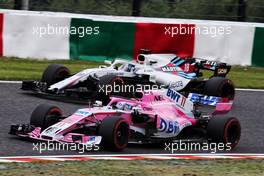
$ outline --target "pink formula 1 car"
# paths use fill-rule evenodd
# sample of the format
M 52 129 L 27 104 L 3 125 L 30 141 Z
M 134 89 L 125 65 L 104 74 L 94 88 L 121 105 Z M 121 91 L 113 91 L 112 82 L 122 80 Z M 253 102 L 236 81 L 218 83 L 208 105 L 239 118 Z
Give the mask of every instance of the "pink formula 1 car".
M 180 140 L 197 141 L 198 139 L 205 140 L 209 142 L 221 142 L 225 144 L 229 144 L 233 149 L 238 143 L 241 131 L 239 121 L 233 117 L 218 116 L 218 114 L 222 114 L 227 112 L 231 109 L 232 103 L 228 102 L 223 102 L 217 104 L 213 113 L 205 114 L 198 110 L 190 100 L 177 92 L 173 89 L 168 89 L 161 91 L 154 91 L 142 93 L 136 93 L 135 98 L 129 99 L 118 97 L 111 97 L 111 100 L 107 106 L 96 107 L 80 109 L 68 117 L 64 117 L 60 109 L 56 106 L 44 105 L 39 105 L 33 112 L 30 120 L 30 124 L 26 125 L 19 124 L 11 126 L 10 134 L 41 140 L 49 140 L 58 142 L 77 143 L 85 145 L 97 144 L 101 144 L 104 148 L 112 150 L 121 150 L 125 148 L 129 142 L 150 143 Z

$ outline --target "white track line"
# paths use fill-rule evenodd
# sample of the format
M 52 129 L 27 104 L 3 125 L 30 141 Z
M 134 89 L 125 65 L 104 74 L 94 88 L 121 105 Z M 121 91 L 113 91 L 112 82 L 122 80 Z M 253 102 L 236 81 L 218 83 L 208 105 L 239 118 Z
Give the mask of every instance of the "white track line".
M 13 157 L 15 156 L 9 157 L 0 157 L 0 163 L 5 162 L 24 162 L 45 161 L 79 161 L 100 160 L 140 160 L 145 159 L 160 160 L 187 159 L 264 159 L 264 154 L 253 154 L 247 153 L 245 154 L 229 153 L 227 154 L 125 154 L 117 155 L 119 154 L 109 155 L 67 155 L 45 156 L 24 156 L 18 157 L 20 156 Z
M 219 157 L 226 156 L 251 156 L 264 157 L 264 153 L 218 153 L 214 154 L 206 153 L 197 153 L 191 154 L 193 153 L 180 154 L 174 153 L 176 154 L 166 154 L 162 153 L 164 154 L 105 154 L 87 155 L 47 155 L 29 156 L 31 155 L 23 156 L 0 156 L 0 159 L 9 158 L 43 158 L 41 159 L 50 158 L 59 158 L 84 157 L 92 158 L 93 157 L 129 157 L 138 156 L 143 157 L 160 156 L 170 157 L 173 156 L 210 156 L 208 157 L 215 156 L 221 156 Z
M 23 82 L 21 81 L 10 81 L 0 80 L 0 83 L 9 84 L 21 84 Z
M 210 155 L 194 156 L 190 155 L 180 156 L 175 155 L 173 156 L 168 155 L 168 156 L 149 155 L 147 156 L 136 156 L 136 155 L 128 158 L 124 156 L 114 157 L 109 157 L 111 156 L 105 157 L 106 156 L 98 157 L 100 156 L 94 157 L 79 157 L 81 158 L 75 157 L 71 157 L 63 158 L 57 157 L 59 158 L 51 157 L 44 157 L 38 158 L 34 157 L 24 158 L 18 158 L 12 157 L 10 158 L 6 157 L 2 159 L 0 159 L 0 163 L 3 162 L 25 162 L 44 161 L 80 161 L 99 160 L 136 160 L 140 159 L 140 160 L 144 159 L 161 160 L 171 160 L 176 159 L 180 160 L 185 159 L 264 159 L 264 156 L 242 156 L 244 155 L 237 156 L 239 155 L 234 156 L 226 155 L 222 156 L 216 155 Z
M 240 88 L 236 88 L 236 90 L 241 91 L 246 91 L 259 92 L 264 92 L 264 89 L 246 89 Z

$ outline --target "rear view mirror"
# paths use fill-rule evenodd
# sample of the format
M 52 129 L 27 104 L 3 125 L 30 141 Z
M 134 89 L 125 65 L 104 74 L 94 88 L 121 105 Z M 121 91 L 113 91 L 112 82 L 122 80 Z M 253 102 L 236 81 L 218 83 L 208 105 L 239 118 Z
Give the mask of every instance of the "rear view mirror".
M 104 63 L 110 65 L 112 64 L 112 61 L 108 60 L 105 60 Z
M 99 68 L 106 68 L 108 66 L 104 65 L 100 65 Z
M 150 65 L 158 63 L 157 61 L 151 60 L 149 61 Z

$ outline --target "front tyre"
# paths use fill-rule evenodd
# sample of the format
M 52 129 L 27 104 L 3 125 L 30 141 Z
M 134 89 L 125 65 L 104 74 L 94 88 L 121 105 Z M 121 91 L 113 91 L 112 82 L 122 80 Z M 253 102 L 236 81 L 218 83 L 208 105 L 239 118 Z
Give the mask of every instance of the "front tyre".
M 212 142 L 223 143 L 227 145 L 227 144 L 232 148 L 234 148 L 238 143 L 240 139 L 241 132 L 241 128 L 240 123 L 237 118 L 231 117 L 215 117 L 211 119 L 210 120 L 207 127 L 207 133 L 209 138 L 211 138 Z
M 47 86 L 49 86 L 58 82 L 66 78 L 70 75 L 70 70 L 66 67 L 61 65 L 55 64 L 50 64 L 44 71 L 41 80 L 41 82 L 43 82 L 47 83 Z
M 62 117 L 62 113 L 60 109 L 58 107 L 50 105 L 44 104 L 40 104 L 42 105 L 37 106 L 33 112 L 32 112 L 30 120 L 30 125 L 32 125 L 36 127 L 41 127 L 41 131 L 42 131 L 48 127 L 58 122 L 61 117 Z
M 99 135 L 102 136 L 102 144 L 104 148 L 114 151 L 120 151 L 124 149 L 127 146 L 129 138 L 129 126 L 127 122 L 123 118 L 116 116 L 111 116 L 113 117 L 108 117 L 103 120 L 99 128 Z

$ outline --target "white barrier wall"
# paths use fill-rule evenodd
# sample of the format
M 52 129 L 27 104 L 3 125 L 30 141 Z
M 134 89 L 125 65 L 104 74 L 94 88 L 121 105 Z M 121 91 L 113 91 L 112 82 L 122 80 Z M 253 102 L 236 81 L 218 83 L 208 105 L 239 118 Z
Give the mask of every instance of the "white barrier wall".
M 5 14 L 4 19 L 3 42 L 4 43 L 3 50 L 5 56 L 14 56 L 24 58 L 41 58 L 64 59 L 69 59 L 69 35 L 65 34 L 66 35 L 39 35 L 40 27 L 47 27 L 47 25 L 57 25 L 64 26 L 68 28 L 70 25 L 71 18 L 67 17 L 59 17 L 41 16 L 23 15 L 9 14 Z
M 264 24 L 260 23 L 248 23 L 221 21 L 198 20 L 180 19 L 154 18 L 115 16 L 77 14 L 49 12 L 42 12 L 7 10 L 1 9 L 0 27 L 4 26 L 0 35 L 0 55 L 7 56 L 12 56 L 24 58 L 51 59 L 80 59 L 81 57 L 89 59 L 98 57 L 102 52 L 91 50 L 88 52 L 83 52 L 91 46 L 102 49 L 106 51 L 114 45 L 109 40 L 110 37 L 112 41 L 119 41 L 118 50 L 113 49 L 113 51 L 135 51 L 137 46 L 145 45 L 144 40 L 145 34 L 140 34 L 140 32 L 145 31 L 147 35 L 151 36 L 151 43 L 155 43 L 155 49 L 161 44 L 160 48 L 169 48 L 163 46 L 172 46 L 171 51 L 179 52 L 179 43 L 183 44 L 181 50 L 191 47 L 188 54 L 194 57 L 205 58 L 211 60 L 217 60 L 234 65 L 247 65 L 264 66 L 264 60 L 262 56 L 262 52 L 264 48 Z M 188 38 L 194 36 L 194 40 L 186 42 L 184 36 L 174 35 L 184 40 L 175 42 L 169 39 L 157 43 L 158 39 L 167 37 L 160 28 L 155 30 L 143 28 L 146 25 L 139 25 L 146 22 L 150 28 L 170 25 L 168 26 L 190 25 L 200 29 L 204 28 L 211 29 L 224 27 L 230 29 L 224 31 L 224 33 L 215 35 L 197 33 L 185 36 Z M 79 27 L 75 24 L 86 25 L 95 25 L 102 26 L 101 30 L 105 32 L 98 36 L 102 37 L 100 40 L 92 39 L 92 35 L 77 39 L 76 36 L 65 33 L 48 34 L 40 36 L 39 34 L 41 26 L 47 30 L 48 25 L 64 28 Z M 130 38 L 121 40 L 114 29 L 122 29 L 128 32 Z M 115 26 L 112 31 L 103 29 L 105 22 L 110 23 L 112 27 Z M 130 23 L 125 27 L 130 27 L 129 30 L 122 28 L 121 22 Z M 125 55 L 133 58 L 133 52 L 126 53 L 120 53 L 120 56 Z M 124 40 L 127 43 L 121 44 Z M 160 25 L 150 25 L 156 23 Z M 140 35 L 140 39 L 135 37 Z M 102 38 L 107 36 L 109 38 Z
M 205 58 L 214 58 L 221 59 L 222 62 L 226 62 L 230 64 L 243 65 L 251 65 L 251 57 L 253 48 L 252 44 L 254 39 L 254 35 L 255 29 L 254 27 L 229 25 L 231 31 L 225 31 L 226 33 L 222 35 L 218 35 L 214 36 L 210 35 L 202 35 L 196 34 L 195 39 L 194 57 Z M 209 28 L 213 25 L 202 25 L 198 24 L 197 27 L 201 28 L 205 27 Z

